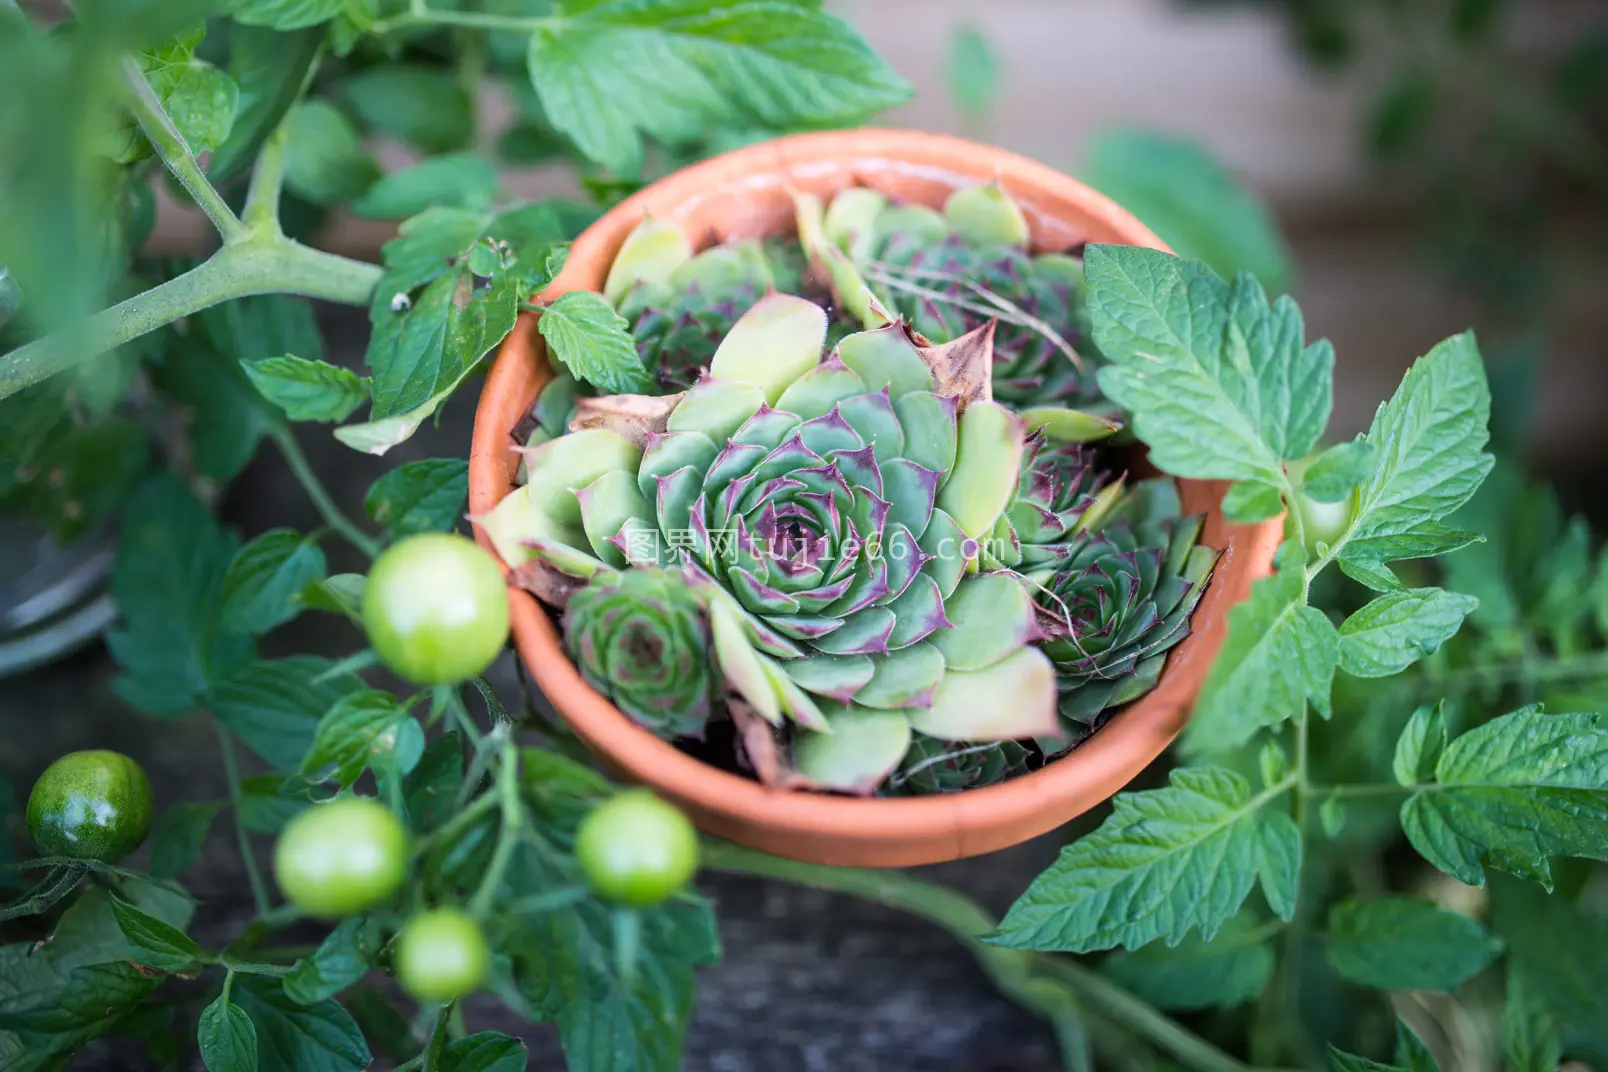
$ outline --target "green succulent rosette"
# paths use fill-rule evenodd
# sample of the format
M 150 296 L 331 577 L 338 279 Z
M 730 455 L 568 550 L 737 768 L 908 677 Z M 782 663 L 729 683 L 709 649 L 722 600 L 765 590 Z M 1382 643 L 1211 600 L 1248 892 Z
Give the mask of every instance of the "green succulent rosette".
M 700 602 L 678 572 L 659 569 L 636 569 L 600 574 L 569 598 L 563 621 L 565 644 L 585 680 L 636 722 L 660 738 L 701 737 L 714 709 L 715 683 L 708 628 Z
M 884 308 L 907 321 L 914 331 L 935 342 L 951 341 L 997 319 L 994 349 L 993 391 L 996 398 L 1014 406 L 1058 404 L 1111 412 L 1095 380 L 1100 358 L 1091 341 L 1085 302 L 1083 265 L 1079 258 L 1060 253 L 1031 254 L 1028 247 L 1029 230 L 1021 209 L 996 185 L 957 190 L 941 213 L 919 205 L 894 206 L 876 192 L 860 188 L 839 194 L 825 210 L 820 234 L 846 254 Z
M 1096 728 L 1102 714 L 1140 698 L 1157 684 L 1168 652 L 1189 634 L 1189 617 L 1203 593 L 1219 553 L 1198 544 L 1203 518 L 1181 516 L 1176 489 L 1169 480 L 1152 480 L 1139 485 L 1117 516 L 1101 530 L 1089 534 L 1038 595 L 1048 637 L 1042 648 L 1056 663 L 1063 736 L 1039 743 L 1048 756 L 1075 745 Z
M 656 393 L 672 393 L 693 385 L 708 365 L 721 341 L 743 314 L 768 292 L 801 293 L 806 260 L 797 239 L 789 237 L 720 245 L 695 255 L 678 227 L 649 218 L 629 235 L 612 267 L 604 291 L 628 324 L 644 367 L 655 382 Z
M 990 564 L 998 568 L 1017 569 L 1038 581 L 1046 579 L 1081 546 L 1083 533 L 1097 529 L 1121 500 L 1123 485 L 1102 463 L 1100 453 L 1086 442 L 1057 440 L 1044 428 L 1036 428 L 1026 439 L 1025 461 L 1014 500 L 1003 515 L 986 547 Z
M 903 761 L 887 782 L 886 795 L 924 795 L 953 792 L 994 784 L 1028 771 L 1032 758 L 1029 748 L 1015 741 L 977 743 L 944 741 L 922 736 L 915 737 Z
M 521 582 L 552 602 L 602 571 L 680 566 L 707 608 L 715 659 L 734 697 L 762 723 L 787 730 L 787 781 L 846 792 L 873 793 L 904 759 L 916 734 L 942 741 L 1005 741 L 1057 734 L 1056 687 L 1051 661 L 1033 643 L 1041 638 L 1029 589 L 1019 574 L 987 569 L 986 545 L 1019 487 L 1025 437 L 1023 419 L 988 398 L 992 360 L 987 329 L 939 347 L 922 347 L 899 325 L 848 335 L 826 354 L 827 314 L 803 298 L 771 293 L 742 316 L 717 348 L 706 376 L 680 396 L 579 399 L 570 432 L 527 451 L 527 482 L 480 521 Z

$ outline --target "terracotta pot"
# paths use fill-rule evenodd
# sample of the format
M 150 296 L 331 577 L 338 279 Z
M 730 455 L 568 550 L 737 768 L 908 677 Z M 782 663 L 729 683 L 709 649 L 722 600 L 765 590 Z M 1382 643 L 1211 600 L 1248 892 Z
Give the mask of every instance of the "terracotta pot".
M 926 864 L 998 850 L 1050 830 L 1109 798 L 1159 755 L 1180 730 L 1225 631 L 1228 608 L 1247 596 L 1253 580 L 1269 573 L 1282 526 L 1278 520 L 1251 527 L 1228 525 L 1220 514 L 1221 484 L 1181 481 L 1185 510 L 1207 514 L 1202 541 L 1224 552 L 1195 614 L 1192 634 L 1173 651 L 1158 686 L 1067 756 L 1008 782 L 952 794 L 896 799 L 860 799 L 775 789 L 705 764 L 639 728 L 588 685 L 564 653 L 554 621 L 529 593 L 510 588 L 514 639 L 537 684 L 580 737 L 611 767 L 681 805 L 709 833 L 787 858 L 840 865 L 887 867 Z M 1116 204 L 1064 174 L 1006 151 L 955 138 L 908 131 L 867 129 L 788 137 L 738 150 L 678 172 L 644 189 L 603 216 L 575 242 L 566 267 L 545 297 L 580 289 L 600 290 L 617 248 L 645 214 L 682 225 L 695 247 L 793 230 L 792 188 L 826 195 L 852 185 L 871 186 L 899 200 L 940 206 L 954 188 L 997 179 L 1025 210 L 1036 247 L 1060 250 L 1088 241 L 1165 247 L 1152 233 Z M 517 462 L 510 431 L 526 416 L 550 373 L 533 317 L 525 314 L 501 348 L 478 405 L 469 472 L 471 512 L 487 512 L 512 489 Z

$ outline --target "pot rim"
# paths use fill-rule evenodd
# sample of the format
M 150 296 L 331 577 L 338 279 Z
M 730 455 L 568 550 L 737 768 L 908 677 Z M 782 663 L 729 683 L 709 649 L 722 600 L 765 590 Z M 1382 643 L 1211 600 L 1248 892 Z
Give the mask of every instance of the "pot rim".
M 993 785 L 946 794 L 892 798 L 858 798 L 765 787 L 755 780 L 709 765 L 639 727 L 587 684 L 564 652 L 554 622 L 532 594 L 511 586 L 509 592 L 514 641 L 536 683 L 584 742 L 618 770 L 688 808 L 700 825 L 714 833 L 773 852 L 826 862 L 897 866 L 957 858 L 1011 845 L 1058 826 L 1112 796 L 1164 750 L 1188 720 L 1190 706 L 1226 634 L 1226 610 L 1248 596 L 1252 580 L 1270 574 L 1273 554 L 1282 537 L 1282 517 L 1251 526 L 1228 525 L 1221 517 L 1222 482 L 1177 480 L 1188 509 L 1208 513 L 1208 530 L 1223 553 L 1193 618 L 1191 635 L 1170 653 L 1157 687 L 1116 714 L 1073 751 L 1039 769 Z M 824 175 L 874 185 L 888 175 L 951 187 L 997 179 L 1019 200 L 1033 230 L 1035 247 L 1064 248 L 1088 239 L 1167 248 L 1155 235 L 1111 200 L 1063 173 L 1004 150 L 963 139 L 912 131 L 864 128 L 784 137 L 737 150 L 690 166 L 650 185 L 604 214 L 574 242 L 566 268 L 541 295 L 548 300 L 571 290 L 602 290 L 603 279 L 624 236 L 647 214 L 673 219 L 711 210 L 710 201 L 778 193 Z M 477 408 L 469 474 L 471 516 L 484 514 L 513 489 L 512 431 L 549 376 L 533 314 L 523 313 L 495 359 Z M 757 220 L 723 218 L 724 237 L 755 237 L 772 229 Z M 687 235 L 696 249 L 712 244 L 717 236 L 707 227 Z M 491 551 L 490 538 L 475 524 L 475 539 Z M 1058 215 L 1041 202 L 1052 200 L 1063 206 Z M 789 853 L 794 838 L 811 843 Z

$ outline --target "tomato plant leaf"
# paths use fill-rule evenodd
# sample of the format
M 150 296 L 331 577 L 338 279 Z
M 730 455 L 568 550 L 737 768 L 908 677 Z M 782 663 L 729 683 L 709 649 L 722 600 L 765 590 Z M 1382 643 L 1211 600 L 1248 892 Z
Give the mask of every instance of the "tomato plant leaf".
M 1523 973 L 1510 967 L 1507 974 L 1506 1001 L 1501 1023 L 1503 1055 L 1509 1072 L 1555 1072 L 1561 1061 L 1561 1045 L 1556 1026 L 1549 1011 L 1539 1000 L 1525 980 Z
M 370 968 L 370 954 L 366 947 L 365 933 L 368 922 L 359 918 L 345 919 L 330 932 L 311 955 L 298 960 L 290 974 L 283 978 L 284 992 L 291 1001 L 304 1006 L 311 1006 L 334 997 L 344 989 L 360 980 Z
M 1082 952 L 1119 947 L 1136 949 L 1158 939 L 1175 946 L 1193 931 L 1209 942 L 1222 924 L 1238 910 L 1256 881 L 1262 854 L 1260 809 L 1288 786 L 1255 794 L 1241 775 L 1222 768 L 1183 768 L 1172 771 L 1166 788 L 1115 796 L 1113 813 L 1097 830 L 1064 847 L 1054 864 L 1040 874 L 1012 906 L 989 941 L 1009 948 Z
M 247 25 L 263 26 L 282 31 L 299 29 L 320 24 L 334 18 L 346 5 L 349 0 L 231 0 L 230 11 L 236 20 Z
M 259 1063 L 256 1030 L 246 1012 L 221 995 L 201 1011 L 198 1024 L 197 1039 L 202 1059 L 208 1072 L 256 1072 Z
M 342 80 L 343 98 L 364 126 L 432 154 L 457 150 L 469 144 L 476 130 L 473 103 L 462 81 L 450 70 L 407 64 L 385 64 L 371 67 Z
M 651 386 L 627 323 L 601 296 L 591 292 L 577 291 L 562 295 L 542 310 L 538 327 L 554 360 L 578 379 L 592 384 L 605 392 L 624 393 L 644 391 Z
M 194 962 L 199 951 L 197 945 L 181 930 L 143 911 L 114 895 L 112 899 L 111 908 L 118 925 L 127 939 L 137 961 L 148 966 L 169 972 L 181 970 Z
M 344 789 L 355 781 L 377 753 L 390 750 L 386 743 L 388 733 L 392 742 L 400 737 L 402 721 L 414 721 L 389 692 L 364 688 L 341 697 L 320 720 L 313 740 L 300 764 L 300 774 L 312 781 L 334 780 Z
M 303 588 L 298 597 L 299 601 L 308 608 L 327 612 L 344 614 L 355 622 L 359 620 L 367 577 L 362 574 L 337 574 Z
M 1172 948 L 1155 942 L 1136 950 L 1118 950 L 1101 962 L 1101 971 L 1127 990 L 1158 1008 L 1184 1011 L 1241 1005 L 1261 995 L 1271 977 L 1276 961 L 1265 931 L 1237 916 L 1229 919 L 1210 942 L 1191 935 Z
M 1392 767 L 1397 782 L 1406 788 L 1433 779 L 1435 767 L 1446 746 L 1447 734 L 1443 702 L 1436 705 L 1424 705 L 1415 710 L 1397 741 Z
M 1491 470 L 1494 458 L 1483 450 L 1489 437 L 1490 395 L 1483 363 L 1472 333 L 1447 338 L 1412 365 L 1395 394 L 1377 412 L 1365 440 L 1378 452 L 1372 472 L 1359 488 L 1357 513 L 1343 541 L 1341 553 L 1350 558 L 1379 561 L 1437 553 L 1451 540 L 1438 522 L 1469 500 Z
M 1287 296 L 1270 305 L 1261 287 L 1246 273 L 1227 285 L 1204 265 L 1148 248 L 1094 245 L 1086 253 L 1090 316 L 1095 342 L 1112 363 L 1099 369 L 1100 385 L 1110 399 L 1132 412 L 1134 433 L 1149 447 L 1153 464 L 1180 477 L 1234 480 L 1277 488 L 1285 484 L 1284 462 L 1304 456 L 1316 445 L 1327 424 L 1332 404 L 1333 349 L 1326 340 L 1306 345 L 1301 311 Z
M 211 689 L 206 699 L 211 712 L 248 747 L 275 768 L 296 769 L 313 741 L 321 719 L 340 699 L 363 686 L 361 680 L 350 674 L 313 681 L 335 665 L 333 660 L 310 656 L 294 656 L 283 659 L 259 661 L 249 664 Z
M 207 835 L 222 805 L 209 802 L 187 802 L 170 807 L 157 816 L 151 833 L 150 872 L 152 877 L 163 880 L 177 878 L 198 859 Z
M 329 206 L 340 204 L 362 195 L 381 175 L 380 165 L 364 146 L 358 133 L 347 117 L 332 104 L 322 100 L 304 100 L 294 106 L 287 117 L 285 183 L 288 189 L 315 204 Z
M 342 421 L 370 397 L 370 381 L 344 368 L 325 362 L 287 355 L 244 361 L 242 366 L 254 387 L 267 401 L 278 407 L 292 421 Z
M 1222 509 L 1227 520 L 1237 524 L 1253 524 L 1277 516 L 1284 508 L 1282 497 L 1278 488 L 1272 485 L 1245 481 L 1235 481 L 1222 499 Z
M 1346 498 L 1372 472 L 1376 458 L 1376 450 L 1370 443 L 1360 440 L 1337 444 L 1324 451 L 1304 473 L 1301 488 L 1311 499 L 1326 503 L 1337 503 Z
M 120 623 L 107 637 L 108 646 L 123 672 L 112 686 L 125 701 L 148 714 L 162 716 L 179 715 L 195 706 L 204 692 L 248 662 L 250 638 L 228 629 L 219 617 L 222 587 L 236 545 L 175 476 L 165 472 L 152 477 L 135 492 L 127 506 L 112 576 L 112 591 L 119 605 Z
M 673 0 L 648 4 L 637 0 L 607 0 L 568 7 L 565 15 L 548 19 L 531 35 L 526 62 L 547 119 L 588 156 L 620 174 L 632 174 L 640 167 L 643 133 L 675 143 L 715 125 L 752 125 L 772 129 L 847 124 L 903 102 L 911 91 L 852 29 L 814 4 L 764 0 Z
M 1473 919 L 1440 907 L 1429 901 L 1405 897 L 1381 897 L 1369 901 L 1340 903 L 1330 912 L 1326 938 L 1329 963 L 1344 977 L 1362 985 L 1389 991 L 1420 990 L 1451 991 L 1492 964 L 1504 946 Z
M 1327 716 L 1333 675 L 1339 659 L 1339 635 L 1327 616 L 1306 604 L 1303 568 L 1299 553 L 1285 553 L 1283 565 L 1274 576 L 1256 581 L 1247 600 L 1229 610 L 1227 639 L 1207 675 L 1185 736 L 1186 747 L 1197 754 L 1233 749 L 1251 738 L 1258 730 L 1301 716 L 1307 702 Z
M 371 486 L 365 498 L 365 508 L 369 516 L 398 536 L 437 531 L 451 531 L 462 515 L 466 504 L 468 464 L 463 459 L 423 459 L 405 464 L 390 471 Z
M 1572 1043 L 1588 1043 L 1591 1051 L 1600 1052 L 1604 1045 L 1603 1025 L 1608 1023 L 1608 961 L 1600 953 L 1608 944 L 1608 919 L 1574 904 L 1564 897 L 1546 895 L 1538 886 L 1493 875 L 1490 892 L 1491 925 L 1509 946 L 1509 972 L 1521 975 L 1527 1003 L 1533 1003 L 1549 1012 L 1567 1052 Z
M 279 774 L 267 774 L 242 779 L 241 794 L 236 804 L 241 823 L 249 830 L 259 834 L 277 835 L 286 823 L 310 804 L 305 794 L 305 785 L 300 778 L 287 778 Z
M 294 32 L 282 32 L 237 22 L 229 31 L 229 73 L 238 86 L 238 97 L 232 126 L 227 137 L 214 150 L 208 165 L 208 179 L 216 186 L 226 182 L 250 165 L 269 134 L 278 126 L 301 91 L 324 35 L 312 28 Z
M 1293 272 L 1288 250 L 1267 208 L 1213 156 L 1193 142 L 1142 129 L 1125 128 L 1099 132 L 1089 141 L 1081 174 L 1084 180 L 1135 214 L 1181 256 L 1205 262 L 1222 278 L 1231 278 L 1243 270 L 1273 292 L 1288 289 Z
M 259 1044 L 259 1072 L 359 1072 L 370 1064 L 371 1054 L 360 1030 L 345 1009 L 330 999 L 305 1008 L 286 997 L 277 979 L 258 976 L 237 976 L 234 986 L 235 999 L 254 1024 Z
M 429 743 L 415 767 L 405 777 L 403 787 L 405 808 L 410 827 L 416 835 L 431 832 L 449 817 L 465 777 L 461 735 L 456 731 L 448 731 Z
M 1379 1062 L 1342 1051 L 1330 1044 L 1328 1051 L 1329 1063 L 1332 1072 L 1413 1072 L 1411 1070 L 1399 1065 Z
M 91 1039 L 106 1033 L 131 1009 L 157 988 L 160 979 L 146 975 L 135 965 L 123 963 L 101 963 L 74 968 L 66 977 L 65 984 L 27 1004 L 0 1012 L 0 1030 L 12 1032 L 25 1046 L 30 1054 L 61 1055 L 69 1053 Z
M 294 599 L 307 586 L 323 579 L 326 571 L 325 558 L 314 537 L 284 527 L 266 532 L 245 545 L 234 555 L 223 585 L 223 617 L 235 628 L 258 634 L 264 633 L 296 616 L 302 609 Z
M 1393 675 L 1435 651 L 1460 629 L 1464 619 L 1479 603 L 1474 597 L 1428 587 L 1385 593 L 1350 615 L 1339 628 L 1339 668 L 1356 677 L 1384 677 Z
M 1337 564 L 1342 572 L 1364 586 L 1377 593 L 1385 594 L 1403 591 L 1405 587 L 1389 566 L 1382 562 L 1364 561 L 1356 561 L 1343 558 L 1337 560 Z
M 1430 863 L 1468 884 L 1482 886 L 1488 866 L 1551 886 L 1550 856 L 1565 855 L 1608 861 L 1608 734 L 1595 714 L 1544 714 L 1532 705 L 1479 726 L 1450 742 L 1435 764 L 1435 781 L 1421 787 L 1403 803 L 1399 819 L 1411 843 Z
M 1300 829 L 1289 815 L 1275 810 L 1262 813 L 1258 831 L 1258 874 L 1264 896 L 1270 908 L 1281 918 L 1287 921 L 1293 918 L 1299 893 L 1303 841 Z
M 360 198 L 353 202 L 351 210 L 355 216 L 380 219 L 404 219 L 438 205 L 482 211 L 491 204 L 499 189 L 500 179 L 495 165 L 483 156 L 472 153 L 456 153 L 432 158 L 381 178 Z
M 498 1032 L 486 1031 L 449 1042 L 443 1050 L 437 1066 L 442 1072 L 522 1072 L 527 1066 L 528 1055 L 525 1043 L 521 1040 Z
M 196 154 L 208 152 L 223 144 L 232 126 L 239 90 L 232 77 L 196 56 L 196 50 L 207 34 L 203 25 L 137 54 L 136 60 L 151 89 L 191 151 Z M 128 163 L 150 154 L 151 147 L 130 116 L 118 137 L 120 147 L 115 157 L 119 163 Z
M 197 471 L 220 482 L 234 479 L 252 459 L 269 424 L 271 412 L 235 361 L 198 332 L 170 347 L 161 365 L 152 372 L 154 381 L 172 401 L 181 404 L 189 445 L 195 454 Z

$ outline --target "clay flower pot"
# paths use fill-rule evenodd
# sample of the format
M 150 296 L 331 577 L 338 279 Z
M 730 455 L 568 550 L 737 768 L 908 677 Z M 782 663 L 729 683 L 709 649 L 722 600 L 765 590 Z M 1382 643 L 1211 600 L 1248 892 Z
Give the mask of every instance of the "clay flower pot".
M 679 804 L 710 834 L 781 856 L 836 865 L 888 867 L 925 864 L 990 852 L 1048 831 L 1109 798 L 1162 752 L 1182 728 L 1211 661 L 1225 638 L 1227 610 L 1248 595 L 1252 580 L 1268 574 L 1282 528 L 1278 519 L 1254 527 L 1228 524 L 1221 515 L 1222 484 L 1181 481 L 1183 508 L 1207 515 L 1201 542 L 1224 551 L 1192 620 L 1192 634 L 1172 652 L 1158 686 L 1065 757 L 1004 783 L 943 795 L 889 799 L 862 799 L 774 789 L 706 764 L 638 727 L 587 684 L 563 651 L 560 634 L 547 610 L 525 591 L 510 588 L 513 633 L 518 650 L 540 688 L 579 736 L 611 767 Z M 544 296 L 584 289 L 600 291 L 617 249 L 645 213 L 682 226 L 695 248 L 793 230 L 792 189 L 828 196 L 851 185 L 871 186 L 894 199 L 940 207 L 953 189 L 998 179 L 1030 220 L 1035 248 L 1062 250 L 1086 241 L 1165 247 L 1152 233 L 1116 204 L 1065 174 L 997 148 L 949 137 L 906 131 L 864 129 L 788 137 L 742 149 L 684 169 L 648 187 L 604 215 L 575 242 L 566 267 Z M 469 471 L 471 513 L 487 512 L 513 488 L 517 463 L 511 434 L 551 375 L 534 317 L 524 314 L 498 354 L 478 405 Z M 490 541 L 477 527 L 476 538 L 489 549 Z

